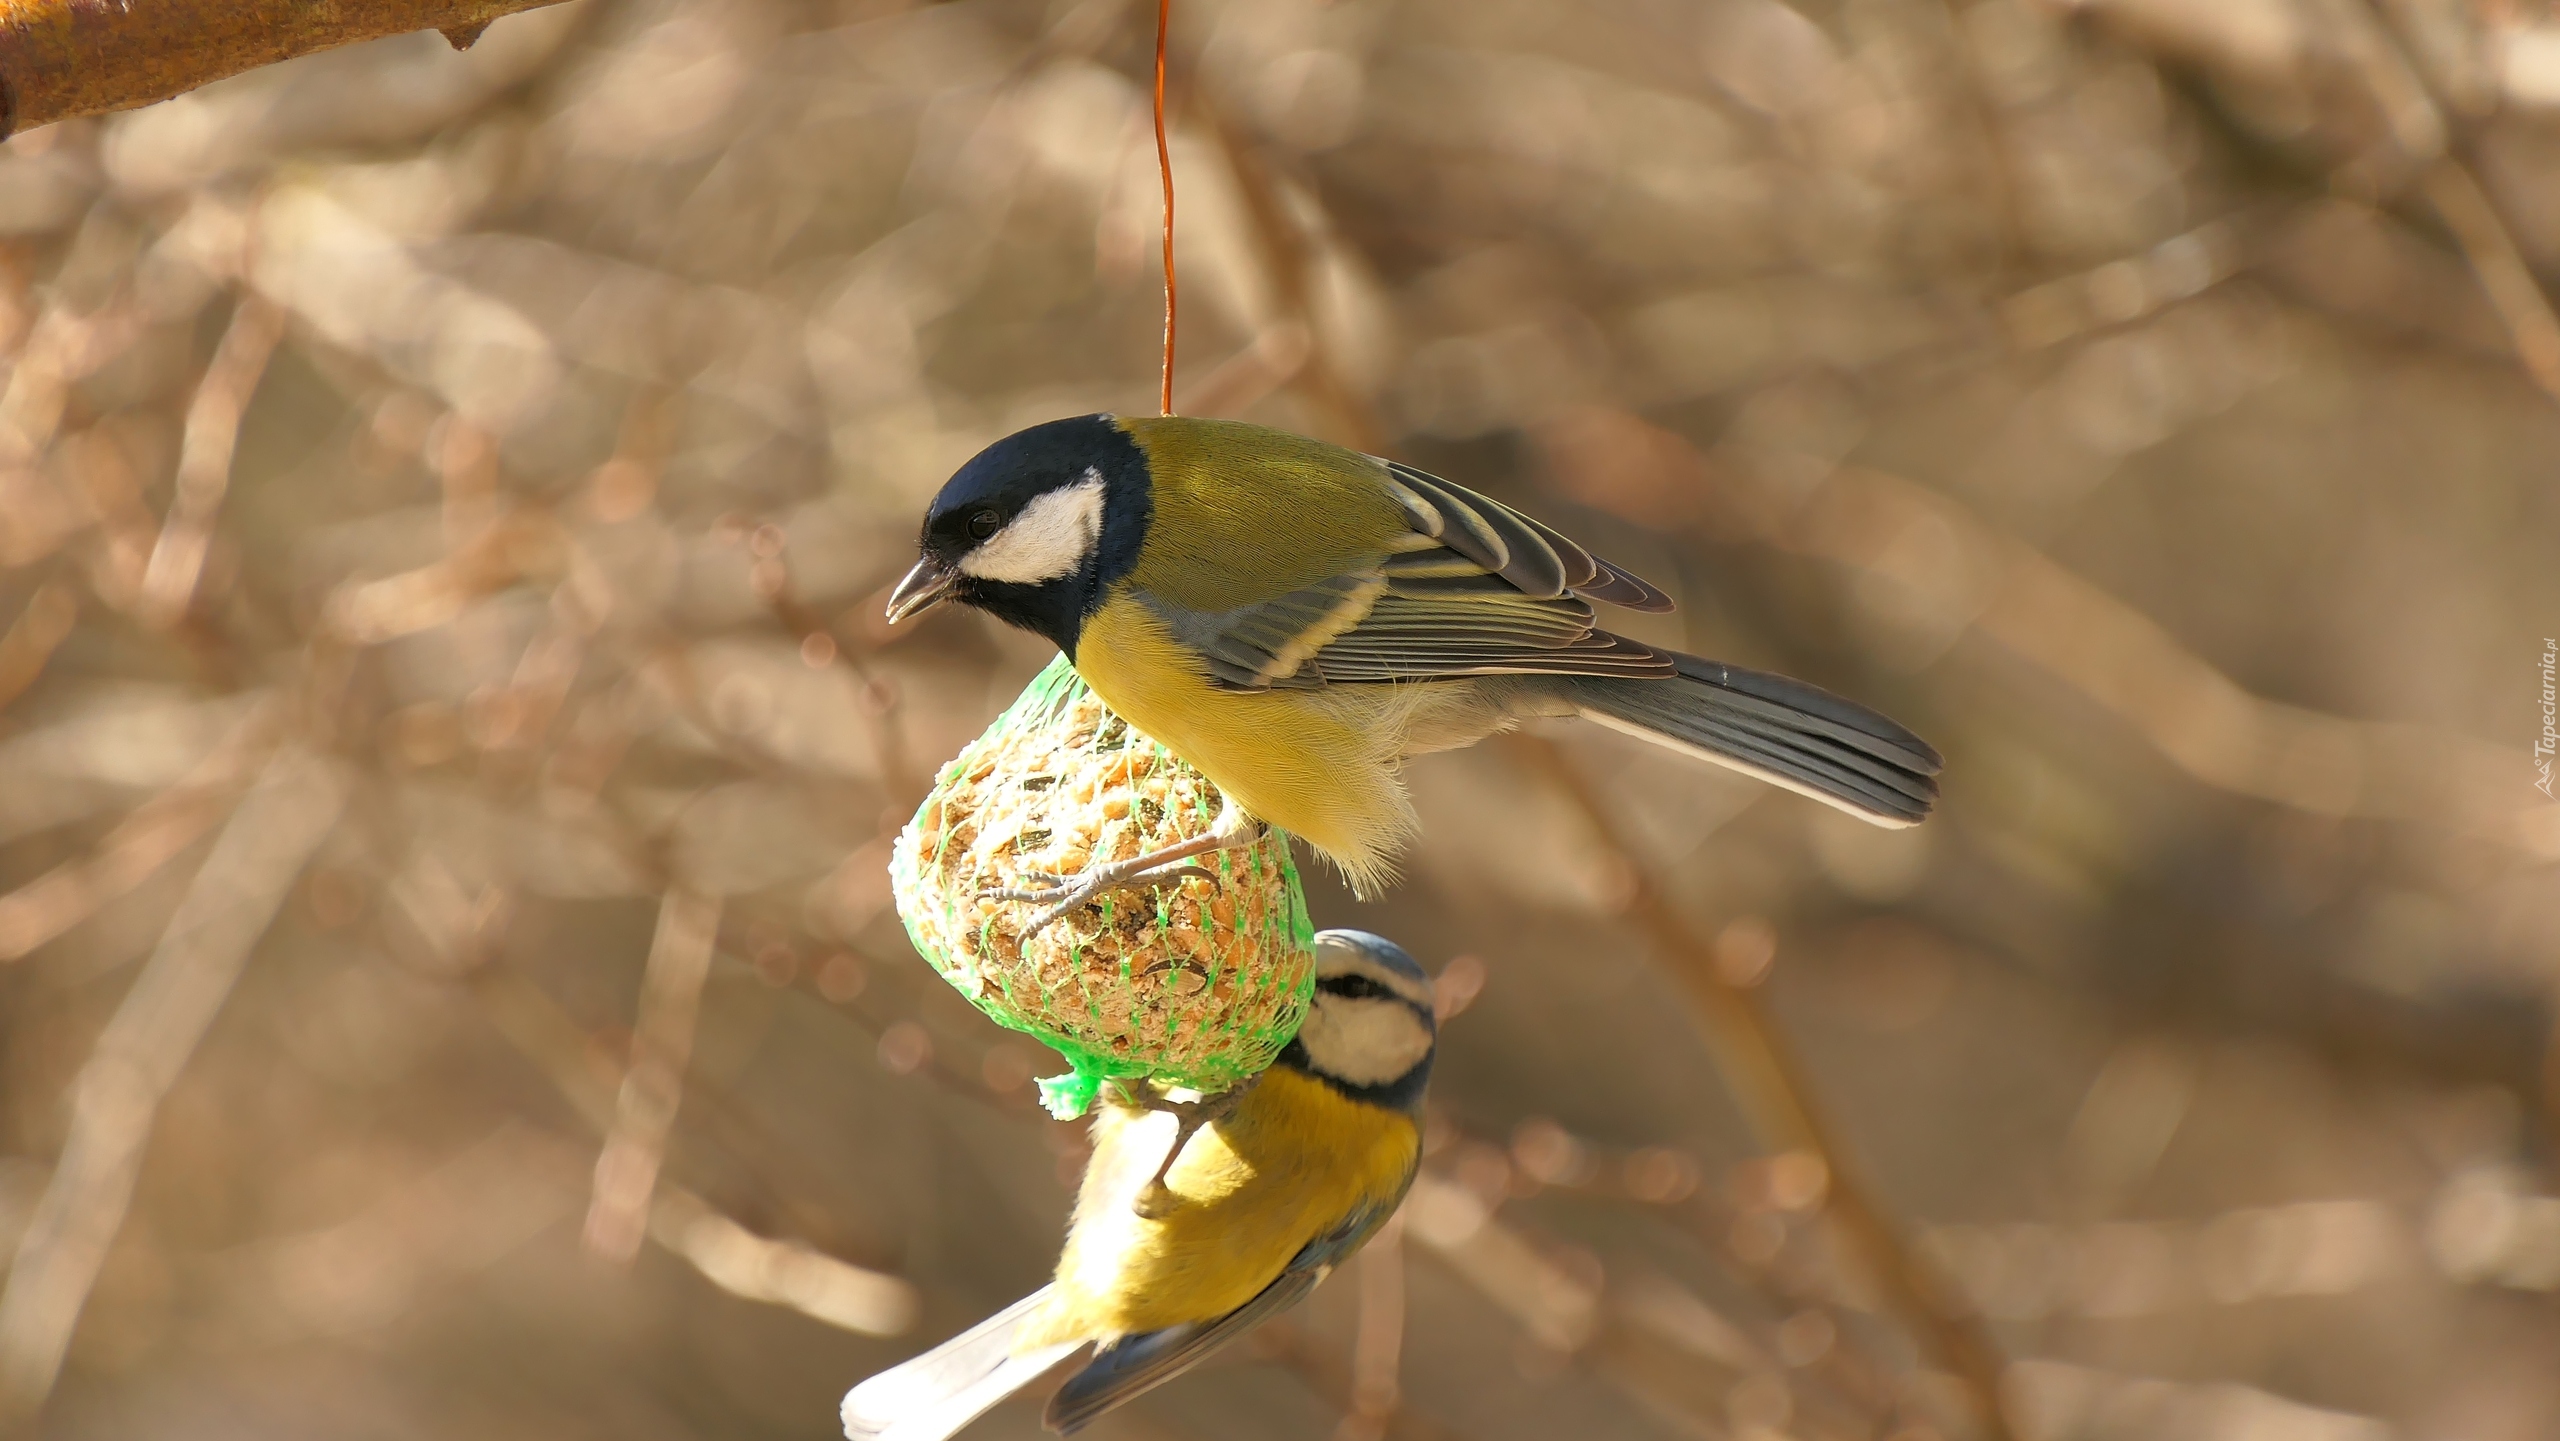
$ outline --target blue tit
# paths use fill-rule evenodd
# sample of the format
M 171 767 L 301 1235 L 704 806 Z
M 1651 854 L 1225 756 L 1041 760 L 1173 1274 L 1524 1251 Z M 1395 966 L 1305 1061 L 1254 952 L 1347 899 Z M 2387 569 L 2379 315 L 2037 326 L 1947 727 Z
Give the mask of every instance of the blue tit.
M 938 1347 L 854 1386 L 842 1405 L 846 1435 L 854 1441 L 941 1441 L 1084 1346 L 1094 1354 L 1050 1399 L 1045 1419 L 1064 1434 L 1179 1374 L 1254 1326 L 1294 1304 L 1364 1243 L 1401 1203 L 1415 1176 L 1420 1153 L 1420 1110 L 1437 1042 L 1431 988 L 1422 969 L 1396 945 L 1363 931 L 1329 930 L 1316 936 L 1316 989 L 1303 1026 L 1275 1063 L 1165 1162 L 1178 1119 L 1162 1110 L 1112 1103 L 1093 1122 L 1093 1149 L 1052 1283 Z M 1160 1168 L 1175 1205 L 1145 1206 L 1140 1198 Z
M 923 523 L 920 560 L 891 594 L 893 622 L 952 599 L 1053 640 L 1107 706 L 1204 772 L 1238 811 L 1193 849 L 1237 844 L 1265 821 L 1302 837 L 1340 867 L 1364 897 L 1383 887 L 1418 823 L 1398 770 L 1405 756 L 1469 744 L 1529 717 L 1581 716 L 1784 786 L 1886 827 L 1922 820 L 1937 797 L 1938 752 L 1890 718 L 1801 682 L 1658 648 L 1601 629 L 1593 604 L 1668 611 L 1668 596 L 1535 519 L 1404 465 L 1261 426 L 1215 419 L 1091 416 L 1036 425 L 990 445 L 946 482 Z M 1081 883 L 1051 893 L 1063 909 L 1181 857 L 1170 849 L 1092 869 Z

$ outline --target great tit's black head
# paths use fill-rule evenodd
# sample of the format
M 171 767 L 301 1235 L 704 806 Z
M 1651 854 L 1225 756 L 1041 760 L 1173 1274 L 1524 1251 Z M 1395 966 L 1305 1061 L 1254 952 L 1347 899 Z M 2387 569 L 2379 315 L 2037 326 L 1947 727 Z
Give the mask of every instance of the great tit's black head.
M 1437 1044 L 1433 988 L 1424 970 L 1396 944 L 1369 932 L 1336 929 L 1317 934 L 1315 993 L 1298 1035 L 1283 1052 L 1279 1062 L 1315 1076 L 1357 1099 L 1418 1113 Z
M 1039 424 L 998 440 L 969 461 L 947 482 L 927 512 L 919 544 L 921 558 L 892 594 L 887 613 L 894 623 L 950 598 L 1052 639 L 1072 658 L 1084 617 L 1100 601 L 1103 587 L 1134 567 L 1150 504 L 1145 455 L 1110 415 L 1093 415 Z

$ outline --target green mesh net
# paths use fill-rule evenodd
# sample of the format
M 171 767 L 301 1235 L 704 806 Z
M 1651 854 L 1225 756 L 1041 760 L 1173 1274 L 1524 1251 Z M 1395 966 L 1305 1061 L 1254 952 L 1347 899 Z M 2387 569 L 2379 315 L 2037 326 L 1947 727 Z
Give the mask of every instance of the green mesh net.
M 1252 847 L 1203 856 L 1205 875 L 1104 897 L 1063 917 L 1025 944 L 1020 934 L 1044 908 L 987 894 L 1177 844 L 1212 830 L 1222 805 L 1218 790 L 1191 766 L 1108 711 L 1062 656 L 1035 678 L 1013 705 L 946 767 L 897 843 L 890 870 L 897 907 L 917 948 L 952 985 L 993 1019 L 1059 1050 L 1072 1071 L 1040 1082 L 1043 1102 L 1061 1119 L 1083 1114 L 1105 1080 L 1122 1079 L 1215 1094 L 1264 1070 L 1297 1030 L 1313 990 L 1312 931 L 1285 835 L 1275 830 Z

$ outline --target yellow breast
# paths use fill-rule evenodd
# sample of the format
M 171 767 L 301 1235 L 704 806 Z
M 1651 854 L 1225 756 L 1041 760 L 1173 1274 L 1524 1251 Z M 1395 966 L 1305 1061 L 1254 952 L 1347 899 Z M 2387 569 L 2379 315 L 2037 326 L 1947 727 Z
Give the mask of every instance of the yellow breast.
M 1188 760 L 1248 813 L 1302 837 L 1339 865 L 1363 894 L 1373 894 L 1391 878 L 1391 860 L 1417 826 L 1397 771 L 1412 686 L 1335 687 L 1319 691 L 1230 692 L 1212 686 L 1205 667 L 1143 602 L 1123 591 L 1110 597 L 1086 623 L 1078 642 L 1075 668 L 1111 709 Z
M 1096 1146 L 1045 1316 L 1019 1343 L 1025 1347 L 1072 1339 L 1099 1340 L 1222 1316 L 1267 1287 L 1303 1247 L 1366 1206 L 1392 1204 L 1408 1182 L 1418 1155 L 1418 1132 L 1406 1115 L 1350 1101 L 1319 1081 L 1281 1067 L 1268 1072 L 1231 1115 L 1196 1134 L 1165 1179 L 1184 1203 L 1159 1219 L 1140 1218 L 1133 1203 L 1172 1139 L 1173 1116 L 1111 1108 L 1096 1119 Z

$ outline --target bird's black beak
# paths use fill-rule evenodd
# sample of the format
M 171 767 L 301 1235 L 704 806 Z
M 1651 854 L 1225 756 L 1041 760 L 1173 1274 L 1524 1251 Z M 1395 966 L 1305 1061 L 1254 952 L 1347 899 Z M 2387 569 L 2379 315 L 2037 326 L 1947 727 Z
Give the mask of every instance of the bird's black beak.
M 928 610 L 948 598 L 960 578 L 960 573 L 928 553 L 921 558 L 892 591 L 886 609 L 887 620 L 893 624 Z

